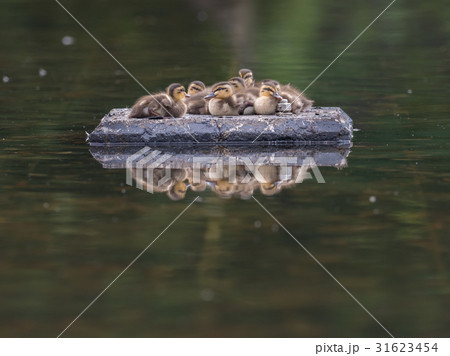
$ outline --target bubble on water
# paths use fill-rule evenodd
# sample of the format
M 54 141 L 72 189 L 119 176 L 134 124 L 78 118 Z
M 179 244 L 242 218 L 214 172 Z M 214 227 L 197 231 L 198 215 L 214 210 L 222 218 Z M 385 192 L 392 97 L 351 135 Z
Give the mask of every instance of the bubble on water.
M 375 203 L 376 201 L 376 197 L 375 196 L 371 196 L 370 195 L 369 200 L 371 203 Z
M 373 212 L 374 215 L 378 215 L 379 213 L 379 209 L 374 209 Z
M 272 231 L 274 232 L 278 232 L 279 230 L 279 225 L 275 224 L 273 224 L 272 227 Z
M 43 205 L 44 208 L 46 209 L 50 208 L 48 207 L 50 206 L 48 202 L 44 202 Z
M 3 83 L 8 83 L 10 80 L 11 79 L 7 76 L 3 76 Z
M 124 187 L 121 191 L 122 194 L 126 194 L 126 190 Z
M 204 301 L 211 301 L 214 299 L 214 295 L 215 295 L 214 291 L 209 288 L 204 288 L 206 289 L 202 289 L 200 293 L 200 298 Z
M 399 194 L 399 192 L 398 191 L 394 191 L 394 196 L 398 196 Z
M 408 89 L 407 92 L 408 94 L 412 94 L 413 93 L 412 89 Z
M 61 41 L 63 45 L 67 46 L 72 45 L 73 45 L 75 41 L 74 37 L 70 36 L 64 36 Z
M 260 228 L 262 224 L 261 225 L 261 221 L 258 220 L 254 222 L 255 229 L 256 228 Z
M 208 18 L 208 14 L 204 11 L 203 10 L 198 13 L 197 17 L 200 22 L 205 22 Z
M 40 70 L 39 68 L 39 76 L 41 77 L 45 77 L 47 75 L 47 71 L 45 69 L 41 68 Z

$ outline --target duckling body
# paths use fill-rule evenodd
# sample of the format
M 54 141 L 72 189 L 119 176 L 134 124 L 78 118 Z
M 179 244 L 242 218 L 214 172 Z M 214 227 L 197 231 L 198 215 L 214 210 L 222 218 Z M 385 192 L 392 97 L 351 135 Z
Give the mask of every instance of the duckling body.
M 185 99 L 185 102 L 187 106 L 187 113 L 190 114 L 208 115 L 209 113 L 208 105 L 208 101 L 204 98 L 207 93 L 205 92 L 201 92 L 197 94 Z
M 298 114 L 303 111 L 307 109 L 311 108 L 314 102 L 306 97 L 301 91 L 289 84 L 285 85 L 280 85 L 280 95 L 284 98 L 288 100 L 288 102 L 292 104 L 292 111 L 294 114 Z
M 239 77 L 235 77 L 228 80 L 229 83 L 233 86 L 234 96 L 236 101 L 240 108 L 239 113 L 247 115 L 255 113 L 253 108 L 255 100 L 259 97 L 259 89 L 254 87 L 245 87 L 245 81 Z
M 182 116 L 186 113 L 187 107 L 183 100 L 186 95 L 186 90 L 181 84 L 173 83 L 167 88 L 166 93 L 160 93 L 152 95 L 147 95 L 139 98 L 133 106 L 129 118 L 142 118 L 154 116 L 169 117 L 177 118 Z
M 279 100 L 283 99 L 278 93 L 276 87 L 272 84 L 262 84 L 259 97 L 255 100 L 254 105 L 254 109 L 256 114 L 263 115 L 271 115 L 275 114 Z
M 234 97 L 230 97 L 225 99 L 220 99 L 214 98 L 209 102 L 208 107 L 210 114 L 216 116 L 239 116 L 240 108 L 236 101 Z
M 212 88 L 212 93 L 204 97 L 207 99 L 212 98 L 208 104 L 208 108 L 211 115 L 218 116 L 235 116 L 239 115 L 240 108 L 233 93 L 233 89 L 231 85 L 227 82 L 221 82 L 216 84 Z

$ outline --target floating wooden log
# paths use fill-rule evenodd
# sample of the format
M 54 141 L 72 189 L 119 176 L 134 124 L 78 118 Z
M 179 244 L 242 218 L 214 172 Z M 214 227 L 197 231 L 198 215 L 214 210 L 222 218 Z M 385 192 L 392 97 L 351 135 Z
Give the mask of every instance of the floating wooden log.
M 182 118 L 152 119 L 148 118 L 140 119 L 129 118 L 130 109 L 113 109 L 104 117 L 92 133 L 88 134 L 88 139 L 91 146 L 110 146 L 131 145 L 148 146 L 182 144 L 241 144 L 245 143 L 268 144 L 293 143 L 315 145 L 332 145 L 349 146 L 353 137 L 353 124 L 351 119 L 342 109 L 335 107 L 314 107 L 298 115 L 290 113 L 280 113 L 273 115 L 228 116 L 222 117 L 203 115 L 186 115 Z

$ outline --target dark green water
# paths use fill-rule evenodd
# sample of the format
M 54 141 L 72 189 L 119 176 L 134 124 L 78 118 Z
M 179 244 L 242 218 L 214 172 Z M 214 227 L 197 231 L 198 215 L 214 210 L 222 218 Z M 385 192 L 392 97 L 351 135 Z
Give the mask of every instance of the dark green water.
M 84 137 L 111 108 L 130 106 L 144 91 L 53 1 L 5 0 L 0 13 L 1 44 L 0 59 L 1 150 L 0 173 L 0 335 L 14 337 L 55 337 L 199 194 L 201 198 L 63 335 L 71 337 L 182 337 L 186 336 L 311 337 L 381 337 L 389 335 L 277 225 L 254 200 L 222 199 L 209 190 L 198 194 L 189 190 L 184 200 L 172 201 L 164 194 L 150 194 L 125 184 L 124 170 L 105 170 L 92 157 Z M 439 1 L 399 0 L 306 92 L 320 106 L 341 106 L 353 119 L 357 129 L 347 169 L 321 168 L 326 185 L 309 180 L 269 197 L 256 192 L 255 196 L 395 337 L 448 337 L 450 328 L 449 216 L 450 186 L 449 139 L 450 10 Z M 249 1 L 244 5 L 237 2 L 193 1 L 66 1 L 62 2 L 149 91 L 160 90 L 175 80 L 186 84 L 197 78 L 209 83 L 233 77 L 241 66 L 253 68 L 256 78 L 274 78 L 304 88 L 389 4 L 384 1 Z M 76 41 L 68 47 L 60 42 L 64 36 L 72 36 Z

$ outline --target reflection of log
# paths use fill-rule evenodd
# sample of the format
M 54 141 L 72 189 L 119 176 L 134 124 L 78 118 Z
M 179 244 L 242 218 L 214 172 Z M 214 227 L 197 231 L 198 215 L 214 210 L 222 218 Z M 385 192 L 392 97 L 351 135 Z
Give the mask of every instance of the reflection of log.
M 332 166 L 340 169 L 346 167 L 349 148 L 326 146 L 309 147 L 287 146 L 236 146 L 191 145 L 192 146 L 160 147 L 156 148 L 133 146 L 93 146 L 90 150 L 94 158 L 102 164 L 104 168 L 126 168 L 127 184 L 132 185 L 136 182 L 136 188 L 155 193 L 166 193 L 171 200 L 179 200 L 184 198 L 188 189 L 197 192 L 201 192 L 207 189 L 214 191 L 220 198 L 230 198 L 236 195 L 243 199 L 248 199 L 259 189 L 263 195 L 273 195 L 313 177 L 307 170 L 311 169 L 317 182 L 324 184 L 324 180 L 317 166 Z
M 294 142 L 313 145 L 350 145 L 353 135 L 352 121 L 341 108 L 314 108 L 297 115 L 289 114 L 240 116 L 230 117 L 217 117 L 202 115 L 190 115 L 177 119 L 128 119 L 129 109 L 114 109 L 104 117 L 98 126 L 89 136 L 90 146 L 121 145 L 135 144 L 140 145 L 149 145 L 183 143 L 196 143 L 194 138 L 201 143 L 225 144 L 240 143 L 250 143 L 257 139 L 256 144 L 267 143 Z
M 192 168 L 194 159 L 199 163 L 203 157 L 212 158 L 222 158 L 227 165 L 227 159 L 232 158 L 237 165 L 241 164 L 245 164 L 245 159 L 249 160 L 253 163 L 258 162 L 258 165 L 280 165 L 276 162 L 276 158 L 283 157 L 295 157 L 295 163 L 288 163 L 288 165 L 301 166 L 305 158 L 313 158 L 317 166 L 327 166 L 339 168 L 346 167 L 347 163 L 346 159 L 351 149 L 343 147 L 323 146 L 312 147 L 310 146 L 296 146 L 292 145 L 288 146 L 241 146 L 237 145 L 229 146 L 196 145 L 192 146 L 158 147 L 154 149 L 160 151 L 157 156 L 168 155 L 170 156 L 161 166 L 173 168 Z M 141 150 L 141 147 L 131 146 L 93 146 L 89 149 L 92 155 L 104 168 L 111 169 L 121 169 L 126 168 L 127 159 Z

